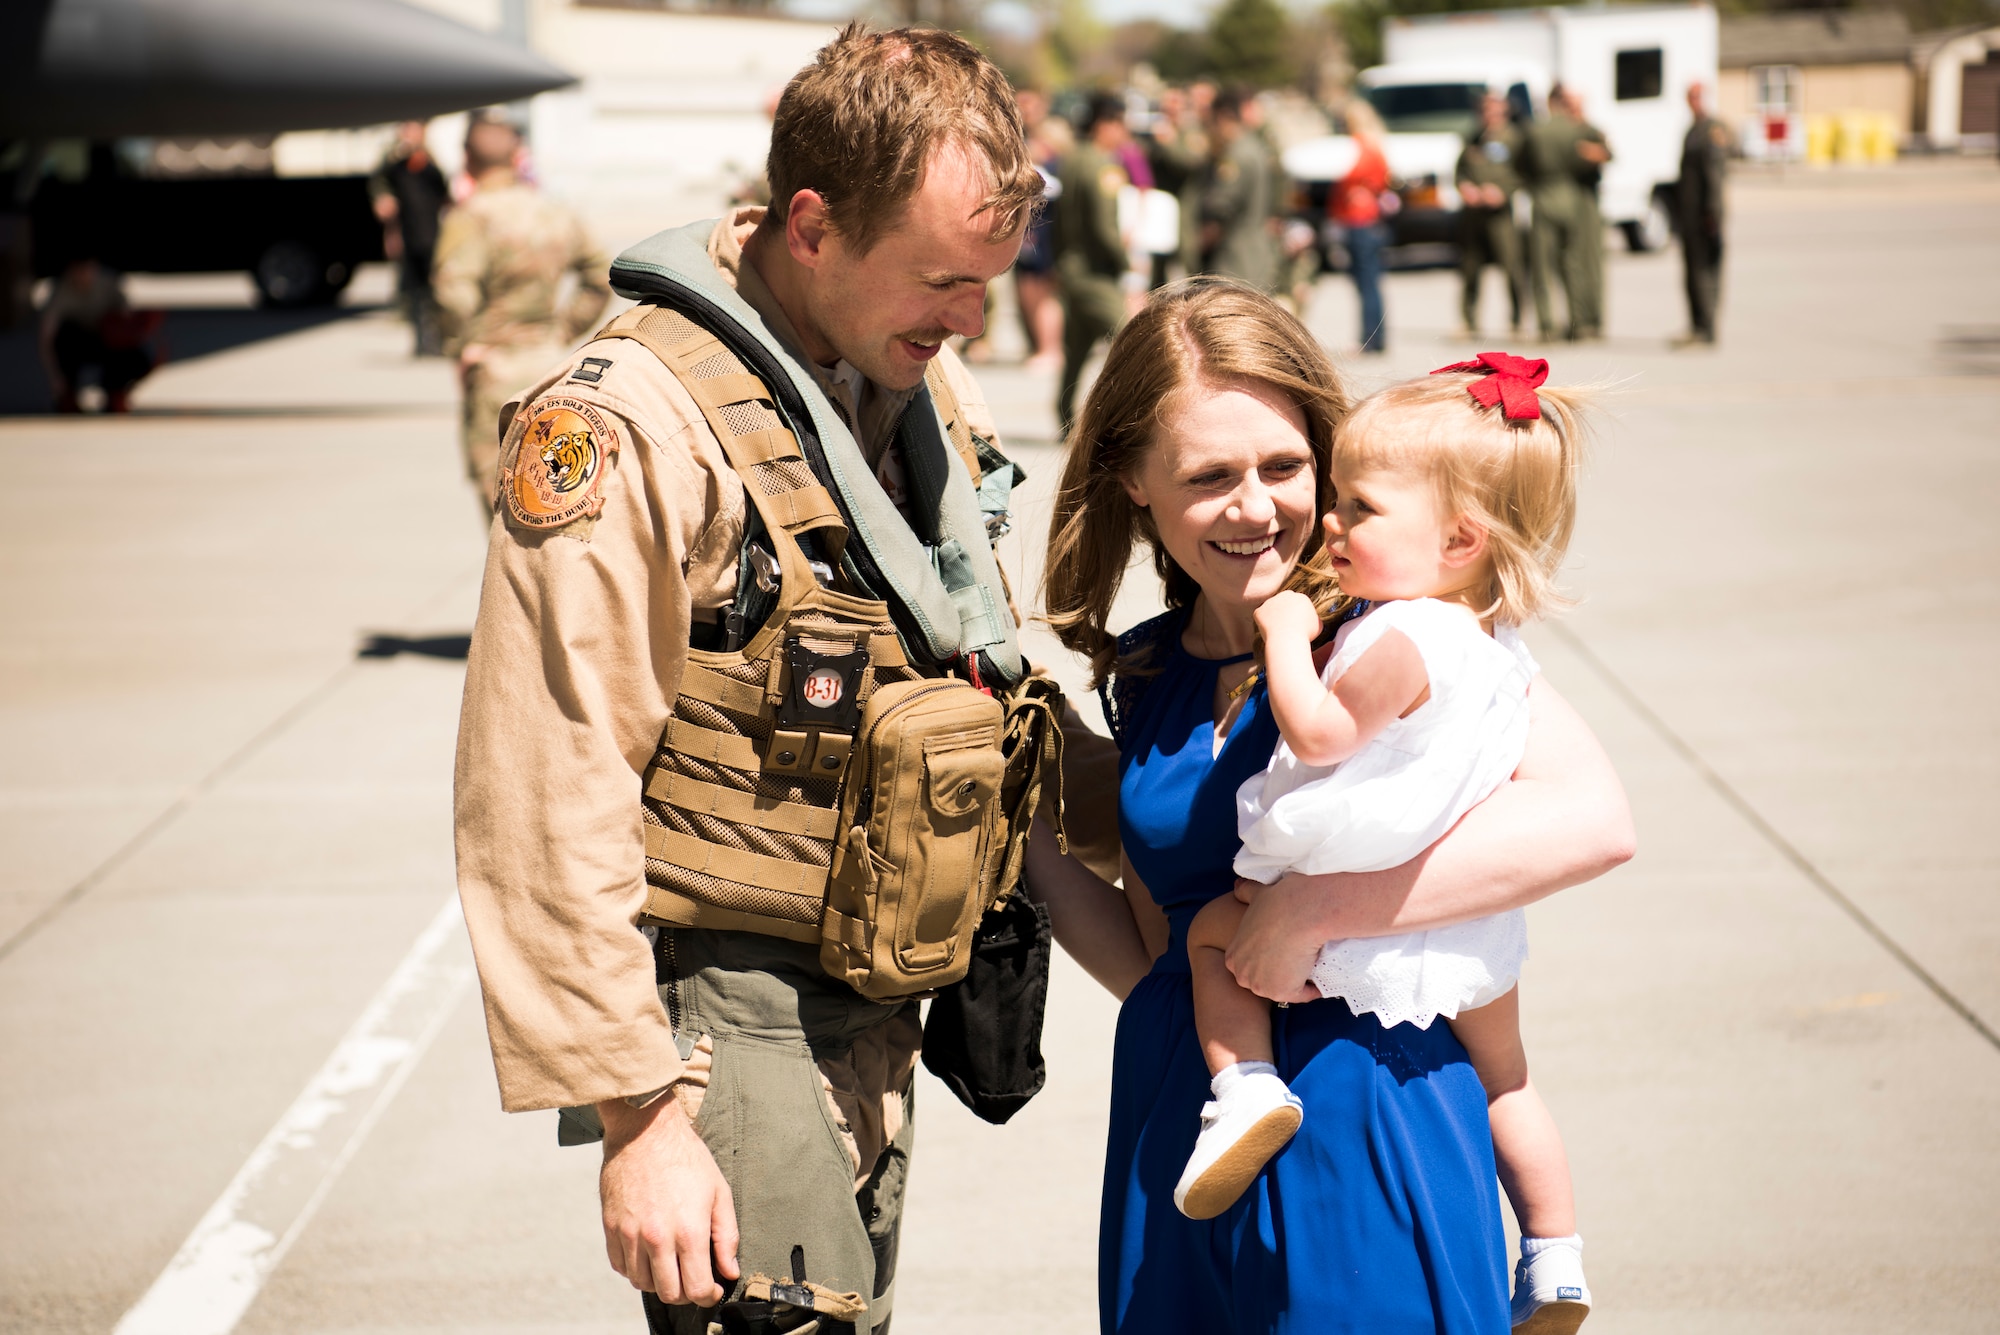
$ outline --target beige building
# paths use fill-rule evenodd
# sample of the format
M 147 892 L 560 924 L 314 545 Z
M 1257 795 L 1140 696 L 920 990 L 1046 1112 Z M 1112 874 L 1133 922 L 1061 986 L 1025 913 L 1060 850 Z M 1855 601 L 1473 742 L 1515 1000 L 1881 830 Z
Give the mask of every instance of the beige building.
M 1746 156 L 1780 158 L 1803 157 L 1808 122 L 1860 115 L 1885 121 L 1898 142 L 1907 142 L 1912 129 L 1916 77 L 1911 61 L 1912 39 L 1906 18 L 1895 11 L 1852 11 L 1721 17 L 1717 113 L 1735 128 Z

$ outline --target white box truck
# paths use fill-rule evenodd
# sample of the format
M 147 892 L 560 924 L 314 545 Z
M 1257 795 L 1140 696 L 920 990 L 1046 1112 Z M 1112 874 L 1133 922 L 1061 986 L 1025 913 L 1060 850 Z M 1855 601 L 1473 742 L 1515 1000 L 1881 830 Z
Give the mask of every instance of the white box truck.
M 1718 52 L 1717 12 L 1707 3 L 1612 5 L 1485 11 L 1385 19 L 1383 64 L 1362 72 L 1356 83 L 1390 130 L 1385 156 L 1401 185 L 1405 207 L 1395 220 L 1398 242 L 1454 239 L 1458 198 L 1451 182 L 1459 149 L 1478 124 L 1480 102 L 1489 90 L 1507 95 L 1519 120 L 1545 116 L 1548 90 L 1558 82 L 1581 96 L 1587 119 L 1602 129 L 1615 155 L 1600 183 L 1600 207 L 1608 223 L 1619 226 L 1635 251 L 1662 247 L 1670 237 L 1669 192 L 1678 175 L 1681 143 L 1691 123 L 1685 92 L 1693 82 L 1716 87 Z M 1338 178 L 1354 160 L 1352 141 L 1335 136 L 1298 145 L 1285 155 L 1286 170 L 1304 185 Z

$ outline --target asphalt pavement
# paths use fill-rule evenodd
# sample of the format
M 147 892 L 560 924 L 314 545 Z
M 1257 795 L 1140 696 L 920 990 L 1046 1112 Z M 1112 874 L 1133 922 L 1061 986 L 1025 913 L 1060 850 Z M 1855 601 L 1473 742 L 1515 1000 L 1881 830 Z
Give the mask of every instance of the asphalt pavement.
M 380 309 L 187 358 L 145 383 L 131 418 L 0 418 L 0 469 L 16 493 L 0 543 L 0 889 L 0 1328 L 10 1331 L 603 1332 L 642 1330 L 634 1295 L 606 1266 L 594 1216 L 595 1151 L 557 1149 L 553 1114 L 502 1115 L 452 900 L 449 763 L 484 534 L 458 464 L 448 368 L 407 357 L 407 332 Z M 1985 161 L 1734 179 L 1720 348 L 1681 353 L 1678 255 L 1612 255 L 1606 343 L 1542 347 L 1559 382 L 1601 385 L 1604 412 L 1570 574 L 1581 605 L 1529 637 L 1548 674 L 1609 747 L 1636 805 L 1642 851 L 1627 868 L 1529 910 L 1534 953 L 1523 987 L 1529 1053 L 1572 1151 L 1598 1332 L 1990 1332 L 2000 1297 L 2000 833 L 2000 708 L 1991 685 L 2000 632 L 2000 178 Z M 1046 1034 L 1050 1087 L 1006 1128 L 985 1127 L 923 1076 L 918 1157 L 898 1282 L 899 1332 L 1090 1331 L 1112 1001 L 1059 959 Z M 1309 316 L 1361 390 L 1516 341 L 1457 341 L 1455 275 L 1392 274 L 1388 356 L 1361 358 L 1351 288 L 1325 279 Z M 1054 471 L 1052 381 L 1001 361 L 980 373 L 1030 477 L 1009 556 L 1030 587 Z

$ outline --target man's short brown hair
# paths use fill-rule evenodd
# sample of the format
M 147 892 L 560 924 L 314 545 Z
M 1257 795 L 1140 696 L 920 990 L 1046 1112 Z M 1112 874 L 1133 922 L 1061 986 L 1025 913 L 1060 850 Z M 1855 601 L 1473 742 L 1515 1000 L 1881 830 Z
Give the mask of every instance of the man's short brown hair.
M 812 189 L 826 201 L 832 228 L 862 254 L 895 225 L 938 149 L 958 146 L 987 167 L 991 187 L 977 212 L 989 215 L 996 241 L 1019 231 L 1042 194 L 1042 180 L 1030 161 L 1014 94 L 1004 75 L 968 42 L 945 31 L 907 28 L 872 33 L 859 21 L 850 24 L 785 88 L 776 111 L 768 160 L 772 221 L 783 224 L 796 191 Z

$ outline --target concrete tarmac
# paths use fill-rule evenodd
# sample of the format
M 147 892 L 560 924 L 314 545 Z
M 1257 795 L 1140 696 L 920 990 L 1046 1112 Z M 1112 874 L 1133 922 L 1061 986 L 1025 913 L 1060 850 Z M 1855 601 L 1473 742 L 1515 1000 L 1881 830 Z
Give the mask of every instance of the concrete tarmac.
M 1720 348 L 1669 352 L 1683 319 L 1677 254 L 1611 257 L 1608 342 L 1544 348 L 1558 381 L 1608 387 L 1570 580 L 1583 603 L 1530 642 L 1612 752 L 1638 811 L 1642 853 L 1628 868 L 1530 910 L 1535 954 L 1523 987 L 1529 1049 L 1573 1154 L 1599 1332 L 1986 1332 L 2000 1309 L 1999 833 L 1985 811 L 2000 790 L 2000 709 L 1990 688 L 2000 611 L 2000 435 L 2000 180 L 1985 163 L 1734 180 Z M 0 420 L 0 462 L 18 497 L 0 544 L 0 849 L 0 1137 L 0 1330 L 108 1332 L 139 1302 L 247 1163 L 269 1163 L 233 1210 L 277 1239 L 269 1276 L 223 1275 L 203 1294 L 244 1305 L 243 1332 L 629 1332 L 642 1328 L 632 1290 L 607 1270 L 595 1223 L 595 1152 L 556 1149 L 553 1114 L 501 1115 L 474 992 L 444 984 L 358 1067 L 355 1027 L 452 893 L 448 789 L 463 636 L 473 621 L 484 532 L 458 466 L 448 369 L 407 359 L 407 332 L 385 314 L 365 314 L 169 367 L 144 386 L 131 419 Z M 899 1331 L 1090 1330 L 1112 1001 L 1059 959 L 1046 1038 L 1050 1087 L 1006 1128 L 985 1127 L 923 1076 L 919 1154 L 898 1282 Z M 1391 275 L 1389 355 L 1361 359 L 1346 280 L 1323 281 L 1309 317 L 1363 390 L 1510 340 L 1455 341 L 1455 275 Z M 980 374 L 1030 472 L 1009 560 L 1031 585 L 1054 472 L 1052 379 L 997 365 Z M 345 1090 L 346 1109 L 253 1159 L 307 1087 Z M 466 955 L 456 935 L 426 960 L 446 979 Z

